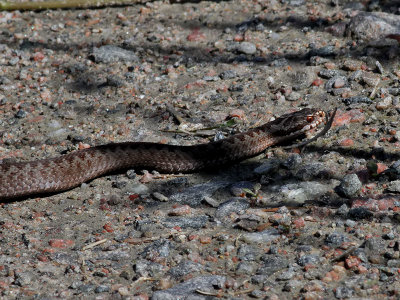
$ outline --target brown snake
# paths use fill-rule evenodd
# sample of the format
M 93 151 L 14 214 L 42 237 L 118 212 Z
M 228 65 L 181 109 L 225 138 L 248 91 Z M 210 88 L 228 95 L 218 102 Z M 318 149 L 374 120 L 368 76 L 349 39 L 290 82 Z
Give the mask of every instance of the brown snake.
M 77 186 L 87 181 L 108 173 L 131 168 L 156 170 L 165 173 L 192 172 L 245 159 L 259 154 L 269 147 L 277 144 L 290 142 L 301 137 L 306 133 L 325 121 L 326 113 L 321 110 L 307 108 L 296 112 L 284 115 L 259 127 L 240 133 L 219 141 L 189 146 L 179 146 L 164 144 L 137 142 L 113 143 L 74 152 L 59 157 L 28 162 L 6 163 L 0 164 L 0 199 L 7 199 L 39 194 L 63 191 Z

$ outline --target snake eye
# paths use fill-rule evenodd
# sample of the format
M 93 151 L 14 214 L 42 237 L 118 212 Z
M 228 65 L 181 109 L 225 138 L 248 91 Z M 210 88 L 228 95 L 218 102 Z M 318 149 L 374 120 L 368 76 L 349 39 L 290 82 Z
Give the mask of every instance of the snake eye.
M 307 116 L 306 121 L 307 119 L 307 122 L 311 123 L 314 119 L 314 117 L 312 116 Z

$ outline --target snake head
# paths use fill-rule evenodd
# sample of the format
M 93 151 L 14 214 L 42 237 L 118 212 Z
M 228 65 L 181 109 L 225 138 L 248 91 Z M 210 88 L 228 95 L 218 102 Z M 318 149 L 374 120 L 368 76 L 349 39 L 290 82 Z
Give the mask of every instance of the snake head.
M 326 115 L 325 111 L 318 109 L 310 108 L 306 108 L 299 111 L 283 115 L 280 117 L 269 123 L 271 133 L 275 135 L 288 137 L 293 136 L 298 136 L 302 134 L 307 133 L 326 121 Z

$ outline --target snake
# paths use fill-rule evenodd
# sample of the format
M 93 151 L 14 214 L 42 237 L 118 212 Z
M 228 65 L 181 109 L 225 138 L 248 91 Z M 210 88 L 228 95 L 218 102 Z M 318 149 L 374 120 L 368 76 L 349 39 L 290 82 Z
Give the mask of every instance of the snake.
M 235 134 L 221 140 L 187 146 L 142 142 L 132 142 L 110 143 L 76 151 L 58 157 L 24 162 L 9 162 L 0 164 L 0 199 L 11 199 L 51 193 L 56 193 L 71 189 L 95 178 L 111 173 L 131 169 L 140 169 L 153 170 L 163 173 L 189 173 L 212 168 L 240 161 L 260 154 L 269 147 L 283 143 L 287 144 L 302 137 L 324 122 L 327 115 L 325 111 L 313 108 L 304 108 L 304 109 L 283 115 L 261 126 L 253 128 L 245 132 Z

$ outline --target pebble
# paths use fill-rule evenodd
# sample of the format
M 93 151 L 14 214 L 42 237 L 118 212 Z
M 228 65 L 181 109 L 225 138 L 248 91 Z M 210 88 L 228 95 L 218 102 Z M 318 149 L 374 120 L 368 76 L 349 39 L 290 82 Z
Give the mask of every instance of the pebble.
M 366 84 L 371 87 L 374 87 L 378 85 L 380 81 L 380 76 L 376 74 L 369 72 L 363 72 L 361 76 L 362 81 Z
M 199 206 L 205 197 L 211 197 L 218 190 L 228 185 L 228 182 L 219 181 L 221 182 L 216 181 L 212 181 L 212 182 L 201 184 L 196 185 L 186 188 L 182 191 L 173 194 L 169 197 L 170 201 L 184 203 L 182 204 L 187 204 L 191 206 Z
M 271 158 L 256 168 L 255 168 L 253 172 L 256 174 L 261 175 L 267 175 L 272 172 L 276 171 L 280 165 L 281 161 L 281 160 L 273 158 Z
M 374 40 L 378 40 L 390 34 L 399 32 L 400 16 L 383 12 L 361 12 L 353 17 L 348 25 L 346 33 L 356 38 L 368 41 Z
M 220 218 L 219 219 L 227 217 L 232 213 L 241 214 L 243 214 L 247 208 L 249 208 L 250 204 L 249 203 L 246 199 L 240 198 L 234 198 L 220 204 L 217 209 L 215 213 L 216 218 Z
M 247 243 L 266 243 L 271 242 L 278 239 L 280 237 L 279 233 L 276 229 L 272 228 L 260 232 L 250 233 L 246 233 L 241 236 L 241 240 L 242 240 Z
M 290 170 L 293 170 L 300 166 L 302 162 L 302 158 L 300 154 L 296 153 L 289 155 L 289 157 L 283 162 L 282 163 L 283 166 Z
M 177 265 L 169 270 L 168 273 L 172 276 L 178 279 L 185 276 L 186 275 L 200 272 L 204 270 L 204 266 L 202 264 L 190 261 L 182 261 Z
M 146 185 L 138 183 L 128 183 L 126 186 L 126 191 L 128 191 L 130 193 L 141 195 L 150 193 L 149 192 L 149 188 Z
M 348 237 L 342 234 L 335 232 L 333 232 L 326 237 L 325 242 L 328 245 L 332 247 L 340 247 L 342 244 L 350 241 Z M 355 222 L 351 220 L 349 220 L 352 222 Z
M 319 263 L 320 261 L 320 260 L 319 256 L 315 255 L 308 254 L 300 257 L 297 261 L 297 263 L 301 266 L 311 265 L 315 265 Z
M 257 50 L 255 45 L 253 43 L 247 42 L 241 42 L 238 46 L 237 48 L 238 52 L 251 55 L 256 53 Z
M 205 291 L 212 291 L 216 292 L 218 288 L 218 285 L 223 286 L 226 280 L 225 276 L 213 275 L 207 276 L 199 276 L 195 278 L 190 279 L 178 284 L 171 288 L 166 290 L 158 291 L 154 292 L 152 296 L 152 300 L 159 300 L 184 298 L 189 299 L 189 296 L 191 296 L 193 300 L 196 294 L 197 296 L 196 290 Z
M 140 59 L 136 56 L 136 54 L 131 51 L 112 45 L 106 45 L 98 48 L 95 47 L 91 55 L 96 63 L 104 63 L 108 64 L 114 62 L 120 61 L 127 62 L 136 62 Z
M 208 221 L 209 221 L 209 217 L 207 216 L 201 215 L 203 216 L 189 217 L 169 217 L 167 218 L 162 222 L 165 227 L 170 228 L 179 227 L 183 229 L 188 228 L 197 229 L 205 227 Z
M 309 200 L 316 199 L 328 192 L 332 191 L 334 184 L 335 186 L 336 180 L 330 184 L 323 184 L 316 181 L 310 181 L 308 182 L 304 182 L 292 184 L 287 184 L 282 186 L 279 191 L 281 197 L 287 201 L 296 203 L 297 204 L 302 204 Z
M 158 192 L 155 192 L 152 194 L 155 199 L 161 202 L 165 202 L 169 201 L 168 197 L 167 197 L 164 195 Z
M 361 182 L 356 174 L 349 174 L 344 176 L 339 185 L 337 188 L 337 192 L 341 195 L 345 196 L 343 197 L 351 198 L 357 195 L 359 192 L 362 186 Z
M 370 99 L 371 98 L 360 96 L 353 96 L 355 97 L 343 98 L 342 101 L 343 103 L 348 106 L 354 104 L 363 103 L 370 104 L 374 102 Z
M 400 180 L 395 180 L 390 182 L 389 182 L 386 189 L 387 191 L 395 193 L 400 193 Z

